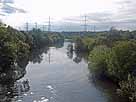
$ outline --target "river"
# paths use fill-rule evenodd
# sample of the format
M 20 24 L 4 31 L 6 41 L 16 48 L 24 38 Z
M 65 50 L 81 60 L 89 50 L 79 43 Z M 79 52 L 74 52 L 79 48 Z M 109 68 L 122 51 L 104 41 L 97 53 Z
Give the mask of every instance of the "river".
M 46 53 L 42 53 L 38 58 L 33 61 L 29 62 L 26 68 L 26 73 L 23 78 L 22 78 L 16 82 L 12 85 L 0 86 L 2 87 L 0 91 L 2 93 L 3 88 L 9 89 L 5 95 L 4 94 L 0 95 L 1 100 L 5 98 L 8 98 L 9 102 L 121 102 L 115 92 L 116 90 L 115 91 L 116 86 L 115 86 L 111 83 L 106 81 L 94 80 L 93 79 L 90 72 L 88 68 L 88 63 L 86 59 L 81 56 L 78 56 L 74 53 L 68 53 L 67 48 L 69 42 L 65 42 L 63 47 L 59 48 L 54 47 L 50 47 Z

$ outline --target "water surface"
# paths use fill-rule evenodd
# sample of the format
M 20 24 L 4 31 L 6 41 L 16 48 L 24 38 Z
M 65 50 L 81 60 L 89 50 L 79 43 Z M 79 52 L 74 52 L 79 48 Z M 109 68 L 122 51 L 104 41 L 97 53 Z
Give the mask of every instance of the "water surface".
M 111 83 L 104 81 L 93 80 L 89 71 L 88 68 L 87 60 L 81 56 L 81 54 L 70 53 L 67 51 L 67 47 L 69 43 L 70 42 L 65 42 L 63 47 L 61 48 L 51 47 L 46 51 L 40 51 L 39 50 L 40 54 L 32 57 L 32 61 L 30 61 L 26 68 L 26 72 L 25 76 L 16 82 L 11 84 L 12 85 L 1 86 L 3 90 L 4 86 L 5 87 L 7 93 L 3 95 L 3 101 L 5 97 L 10 99 L 11 102 L 115 102 L 122 102 L 120 101 L 119 101 L 117 96 L 115 93 L 115 86 Z

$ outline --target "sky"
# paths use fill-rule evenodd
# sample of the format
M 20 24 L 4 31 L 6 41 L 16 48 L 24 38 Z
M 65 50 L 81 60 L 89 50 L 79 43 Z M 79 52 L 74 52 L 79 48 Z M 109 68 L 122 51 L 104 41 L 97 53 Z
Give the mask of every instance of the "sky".
M 136 9 L 135 4 L 136 6 L 136 0 L 0 0 L 0 20 L 7 24 L 8 24 L 14 27 L 20 27 L 26 22 L 33 24 L 36 22 L 40 25 L 44 25 L 43 24 L 47 25 L 49 16 L 51 17 L 51 21 L 52 27 L 53 30 L 66 31 L 74 31 L 83 30 L 84 21 L 85 17 L 84 17 L 86 14 L 87 20 L 88 30 L 93 30 L 94 26 L 95 26 L 97 30 L 106 30 L 110 29 L 110 27 L 114 26 L 119 29 L 128 30 L 135 30 L 136 26 Z

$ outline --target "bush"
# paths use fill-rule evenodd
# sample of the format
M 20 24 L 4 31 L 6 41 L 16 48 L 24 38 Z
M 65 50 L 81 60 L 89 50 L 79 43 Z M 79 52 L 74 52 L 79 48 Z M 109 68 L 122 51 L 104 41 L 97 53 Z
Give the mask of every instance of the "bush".
M 89 59 L 90 63 L 89 65 L 92 66 L 91 69 L 92 71 L 100 75 L 108 73 L 107 72 L 107 65 L 106 60 L 110 51 L 110 48 L 107 48 L 107 47 L 103 45 L 104 46 L 100 45 L 102 46 L 98 46 L 93 49 L 90 53 Z
M 75 50 L 78 51 L 84 52 L 88 52 L 92 50 L 93 50 L 93 49 L 95 45 L 95 39 L 94 39 L 87 37 L 83 38 L 79 37 L 77 37 L 75 41 Z
M 9 27 L 4 26 L 0 26 L 0 60 L 1 58 L 0 63 L 0 65 L 2 65 L 0 69 L 2 70 L 0 71 L 5 70 L 8 68 L 11 68 L 12 65 L 18 62 L 18 60 L 24 58 L 28 57 L 29 52 L 30 48 L 30 47 L 26 42 L 26 36 L 22 33 L 8 26 Z
M 128 100 L 132 102 L 136 102 L 136 78 L 134 76 L 128 75 L 128 79 L 126 81 L 122 81 L 119 83 L 120 87 L 120 89 L 117 89 L 118 94 L 124 97 L 128 98 Z
M 107 59 L 107 63 L 108 71 L 110 75 L 115 77 L 119 80 L 123 80 L 127 79 L 128 74 L 133 72 L 136 68 L 136 42 L 132 41 L 120 41 L 122 42 L 117 42 L 112 49 L 110 55 L 109 53 L 109 58 Z

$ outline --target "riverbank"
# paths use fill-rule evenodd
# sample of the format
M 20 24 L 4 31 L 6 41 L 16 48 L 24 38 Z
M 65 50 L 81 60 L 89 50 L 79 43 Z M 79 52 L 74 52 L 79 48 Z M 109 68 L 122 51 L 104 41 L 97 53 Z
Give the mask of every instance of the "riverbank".
M 28 63 L 28 62 L 30 59 L 31 53 L 35 52 L 36 49 L 40 49 L 44 47 L 44 48 L 47 47 L 52 46 L 52 44 L 60 42 L 64 42 L 64 40 L 63 36 L 57 33 L 53 34 L 50 35 L 46 33 L 39 30 L 32 29 L 34 30 L 27 32 L 19 31 L 11 27 L 1 23 L 0 26 L 0 62 L 0 81 L 5 81 L 16 80 L 23 76 L 25 73 L 25 70 L 23 71 Z M 24 73 L 20 74 L 22 70 L 23 73 L 24 71 Z
M 37 52 L 35 56 L 37 55 L 41 56 L 30 61 L 26 68 L 27 72 L 23 78 L 18 81 L 20 81 L 28 79 L 29 80 L 30 90 L 24 94 L 19 94 L 17 99 L 22 101 L 25 102 L 41 101 L 42 101 L 44 97 L 46 100 L 47 98 L 48 102 L 90 102 L 90 100 L 93 100 L 93 102 L 124 102 L 126 101 L 122 101 L 120 97 L 119 97 L 115 94 L 116 88 L 116 86 L 110 82 L 106 81 L 95 80 L 91 75 L 93 75 L 89 72 L 88 68 L 88 64 L 86 59 L 84 59 L 86 55 L 84 54 L 78 53 L 78 54 L 74 52 L 70 53 L 67 49 L 68 45 L 72 43 L 69 42 L 64 42 L 63 46 L 59 48 L 53 47 L 49 47 L 49 49 L 45 52 L 41 53 L 41 51 Z
M 136 35 L 135 31 L 129 32 L 114 30 L 109 31 L 109 32 L 101 34 L 100 33 L 95 35 L 94 37 L 90 36 L 78 37 L 77 38 L 75 41 L 75 47 L 77 51 L 82 52 L 89 52 L 89 65 L 90 69 L 95 75 L 96 76 L 101 78 L 102 77 L 106 77 L 119 85 L 119 89 L 117 89 L 118 96 L 119 95 L 120 95 L 126 98 L 127 98 L 128 101 L 135 102 L 136 100 L 136 95 L 135 97 L 136 90 L 135 86 L 136 77 L 135 79 L 136 62 L 135 57 L 136 59 L 136 41 L 135 37 Z

